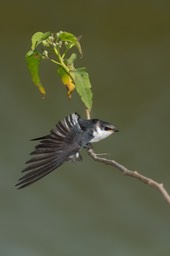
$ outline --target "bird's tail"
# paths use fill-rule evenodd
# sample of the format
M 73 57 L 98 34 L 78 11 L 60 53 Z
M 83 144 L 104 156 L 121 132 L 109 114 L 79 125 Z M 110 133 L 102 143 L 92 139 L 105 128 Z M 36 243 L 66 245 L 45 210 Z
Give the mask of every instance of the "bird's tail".
M 30 164 L 21 172 L 26 172 L 26 174 L 24 176 L 20 178 L 18 183 L 16 185 L 18 190 L 25 187 L 37 181 L 53 171 L 55 169 L 62 165 L 64 161 L 64 159 L 62 159 L 56 158 L 56 155 L 48 150 L 50 152 L 47 152 L 47 149 L 44 149 L 45 153 L 43 153 L 43 149 L 41 149 L 41 153 L 36 151 L 32 152 L 33 158 L 26 162 L 26 164 Z

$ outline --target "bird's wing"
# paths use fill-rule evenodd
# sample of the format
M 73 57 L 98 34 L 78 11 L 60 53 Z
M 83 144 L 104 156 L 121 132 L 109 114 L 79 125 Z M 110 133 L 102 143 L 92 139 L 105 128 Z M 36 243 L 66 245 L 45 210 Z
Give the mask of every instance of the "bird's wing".
M 46 136 L 34 139 L 35 140 L 40 140 L 40 143 L 36 146 L 34 151 L 30 155 L 33 157 L 25 163 L 29 165 L 21 172 L 27 172 L 24 176 L 20 178 L 18 183 L 16 185 L 19 189 L 27 186 L 37 181 L 48 174 L 61 165 L 66 161 L 71 160 L 81 160 L 81 157 L 79 153 L 81 146 L 77 143 L 77 139 L 80 135 L 82 131 L 79 125 L 78 120 L 80 118 L 78 114 L 74 113 L 69 115 L 62 121 L 57 124 L 55 129 L 51 130 L 50 134 Z

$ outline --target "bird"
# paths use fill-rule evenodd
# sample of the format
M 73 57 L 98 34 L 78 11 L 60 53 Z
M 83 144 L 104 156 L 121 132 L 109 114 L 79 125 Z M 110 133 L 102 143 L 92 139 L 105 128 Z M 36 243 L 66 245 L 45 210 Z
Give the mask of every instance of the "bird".
M 18 180 L 18 182 L 16 185 L 17 189 L 20 189 L 26 187 L 39 180 L 53 171 L 66 162 L 72 160 L 73 162 L 82 160 L 80 152 L 82 148 L 87 148 L 91 147 L 92 143 L 95 143 L 109 136 L 115 132 L 118 132 L 118 129 L 111 124 L 107 122 L 97 119 L 81 119 L 80 115 L 76 113 L 72 113 L 67 116 L 61 121 L 57 123 L 55 128 L 51 130 L 49 134 L 45 136 L 32 139 L 33 142 L 39 140 L 39 144 L 36 145 L 34 151 L 30 153 L 31 157 L 25 164 L 28 166 L 21 172 L 25 174 Z

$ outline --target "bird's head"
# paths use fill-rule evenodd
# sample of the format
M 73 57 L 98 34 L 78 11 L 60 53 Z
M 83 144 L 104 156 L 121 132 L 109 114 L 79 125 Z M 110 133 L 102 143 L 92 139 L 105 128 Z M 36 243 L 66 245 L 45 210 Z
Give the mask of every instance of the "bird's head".
M 106 138 L 115 132 L 118 132 L 118 129 L 116 128 L 111 124 L 107 122 L 99 120 L 96 120 L 95 125 L 94 123 L 93 139 L 89 142 L 97 142 L 101 140 Z

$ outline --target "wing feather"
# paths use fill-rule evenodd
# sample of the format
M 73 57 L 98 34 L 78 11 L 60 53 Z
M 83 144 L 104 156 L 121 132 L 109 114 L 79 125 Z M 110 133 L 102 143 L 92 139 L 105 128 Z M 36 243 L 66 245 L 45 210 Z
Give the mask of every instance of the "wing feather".
M 56 128 L 50 131 L 50 134 L 45 136 L 34 139 L 32 140 L 40 140 L 39 144 L 35 146 L 35 150 L 30 154 L 31 158 L 25 163 L 29 165 L 22 171 L 26 174 L 18 180 L 20 181 L 15 185 L 20 189 L 29 185 L 37 181 L 51 172 L 60 166 L 66 161 L 72 160 L 74 161 L 82 159 L 79 153 L 81 146 L 77 142 L 78 137 L 82 131 L 79 125 L 78 121 L 80 117 L 77 113 L 73 113 L 64 118 L 64 120 L 59 122 L 56 126 Z

